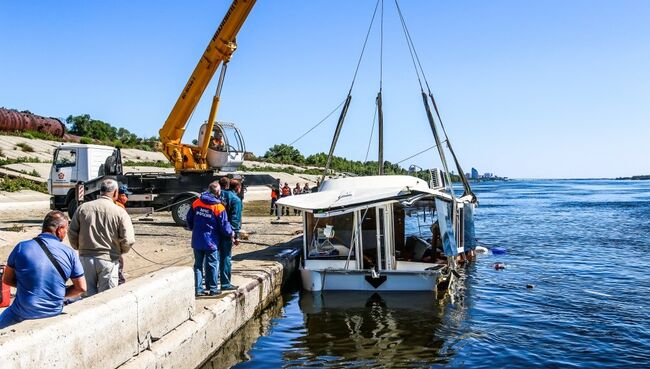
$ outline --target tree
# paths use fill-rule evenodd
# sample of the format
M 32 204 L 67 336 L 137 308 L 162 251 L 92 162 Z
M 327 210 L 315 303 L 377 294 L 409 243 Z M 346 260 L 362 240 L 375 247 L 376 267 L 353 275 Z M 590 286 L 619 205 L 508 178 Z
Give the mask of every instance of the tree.
M 292 146 L 285 144 L 279 144 L 272 147 L 268 149 L 264 156 L 266 160 L 272 163 L 293 164 L 304 164 L 305 160 L 304 156 L 297 149 Z
M 75 116 L 70 115 L 66 118 L 66 122 L 71 126 L 69 132 L 72 134 L 84 137 L 88 137 L 102 141 L 113 141 L 117 139 L 118 129 L 109 124 L 100 120 L 91 119 L 90 115 L 84 114 L 85 115 Z

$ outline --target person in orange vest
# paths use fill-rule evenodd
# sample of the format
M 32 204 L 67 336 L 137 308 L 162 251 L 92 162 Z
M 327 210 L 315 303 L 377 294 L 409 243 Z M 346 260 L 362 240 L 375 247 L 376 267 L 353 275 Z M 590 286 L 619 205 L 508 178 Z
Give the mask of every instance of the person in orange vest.
M 116 201 L 115 199 L 115 204 L 124 209 L 128 200 L 128 195 L 133 194 L 128 189 L 127 184 L 123 184 L 118 187 L 118 197 Z M 118 277 L 118 286 L 126 282 L 125 277 L 123 272 L 124 268 L 124 260 L 121 254 L 119 258 Z
M 271 187 L 271 202 L 270 215 L 276 215 L 278 220 L 280 217 L 276 203 L 280 196 L 280 179 L 276 180 L 278 181 L 277 186 Z
M 292 191 L 287 182 L 285 182 L 284 185 L 281 190 L 281 198 L 287 197 L 292 195 Z M 289 209 L 287 208 L 283 209 L 286 211 L 284 215 L 289 216 Z

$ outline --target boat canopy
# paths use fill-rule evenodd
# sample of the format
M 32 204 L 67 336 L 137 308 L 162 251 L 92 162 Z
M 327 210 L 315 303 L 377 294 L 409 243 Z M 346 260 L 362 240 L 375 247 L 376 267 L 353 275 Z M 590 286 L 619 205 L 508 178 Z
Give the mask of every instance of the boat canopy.
M 401 200 L 420 195 L 430 195 L 445 201 L 451 201 L 451 196 L 439 189 L 430 189 L 426 181 L 415 177 L 402 175 L 390 176 L 372 176 L 337 178 L 324 181 L 319 192 L 285 197 L 277 201 L 278 205 L 289 207 L 316 214 L 336 210 L 348 209 L 352 210 L 362 205 Z

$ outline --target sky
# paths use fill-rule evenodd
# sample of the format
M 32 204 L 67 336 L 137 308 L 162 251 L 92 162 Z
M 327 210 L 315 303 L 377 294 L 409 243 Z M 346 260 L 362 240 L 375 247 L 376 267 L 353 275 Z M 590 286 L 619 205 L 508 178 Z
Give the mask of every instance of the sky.
M 472 168 L 513 178 L 597 178 L 650 174 L 650 2 L 642 0 L 451 1 L 427 0 L 400 0 L 400 4 L 431 89 L 435 95 L 451 142 L 466 173 Z M 1 0 L 0 5 L 0 106 L 56 117 L 85 114 L 129 130 L 141 136 L 156 136 L 231 1 L 100 1 L 69 2 Z M 235 122 L 242 130 L 248 150 L 262 156 L 271 145 L 291 142 L 320 121 L 347 96 L 376 0 L 259 0 L 238 35 L 238 48 L 229 65 L 217 120 Z M 396 163 L 434 144 L 420 96 L 420 89 L 393 1 L 384 0 L 383 97 L 386 160 Z M 356 160 L 366 159 L 380 77 L 380 26 L 376 19 L 352 94 L 352 102 L 335 154 Z M 294 145 L 305 155 L 328 151 L 336 124 L 338 112 Z M 189 121 L 184 141 L 191 142 L 208 115 L 216 77 Z M 427 167 L 441 166 L 433 149 L 400 164 Z M 376 132 L 368 160 L 377 160 Z

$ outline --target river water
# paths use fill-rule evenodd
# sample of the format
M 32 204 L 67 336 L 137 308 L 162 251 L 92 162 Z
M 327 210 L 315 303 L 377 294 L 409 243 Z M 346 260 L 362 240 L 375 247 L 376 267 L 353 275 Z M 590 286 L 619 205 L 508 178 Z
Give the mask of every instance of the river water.
M 247 324 L 204 368 L 270 368 L 320 367 L 331 368 L 487 367 L 504 368 L 539 367 L 650 367 L 650 181 L 568 180 L 482 182 L 473 186 L 480 200 L 476 218 L 476 236 L 484 245 L 506 247 L 507 255 L 485 255 L 462 270 L 462 277 L 453 295 L 435 298 L 430 294 L 391 294 L 373 295 L 342 293 L 312 294 L 295 289 L 284 294 L 278 302 Z M 495 270 L 495 262 L 506 263 L 506 270 Z

